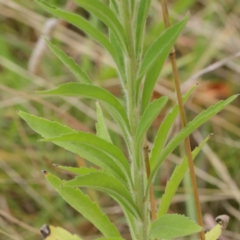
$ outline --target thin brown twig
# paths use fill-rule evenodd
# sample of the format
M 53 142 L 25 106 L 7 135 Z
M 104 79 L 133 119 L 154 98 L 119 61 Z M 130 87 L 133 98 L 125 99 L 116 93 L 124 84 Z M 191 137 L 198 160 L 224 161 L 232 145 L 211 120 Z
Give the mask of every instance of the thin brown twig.
M 197 214 L 198 224 L 203 227 L 203 220 L 201 211 L 201 207 L 199 197 L 197 185 L 195 172 L 192 157 L 191 150 L 190 141 L 189 137 L 186 137 L 184 142 L 185 144 L 185 149 L 188 160 L 189 167 L 193 193 L 194 197 L 195 205 Z M 186 126 L 187 122 L 183 103 L 182 99 L 182 95 L 180 86 L 180 82 L 178 72 L 176 61 L 175 49 L 173 47 L 170 53 L 170 56 L 171 62 L 174 78 L 175 85 L 180 114 L 181 121 L 182 127 L 183 128 Z M 161 0 L 161 2 L 163 13 L 165 28 L 169 28 L 170 27 L 170 23 L 167 5 L 165 0 Z M 203 230 L 202 232 L 201 230 L 200 235 L 201 240 L 205 240 L 205 236 Z
M 1 209 L 0 210 L 0 216 L 5 218 L 9 221 L 29 231 L 29 232 L 33 232 L 35 234 L 40 235 L 40 234 L 39 230 L 25 223 L 14 217 L 9 213 L 8 213 L 5 211 Z
M 150 187 L 149 191 L 150 197 L 151 213 L 152 221 L 156 220 L 157 218 L 156 208 L 156 204 L 154 194 L 153 184 L 151 184 Z M 145 164 L 147 176 L 148 179 L 150 175 L 150 171 L 149 156 L 149 146 L 147 142 L 143 148 L 144 154 L 144 156 Z

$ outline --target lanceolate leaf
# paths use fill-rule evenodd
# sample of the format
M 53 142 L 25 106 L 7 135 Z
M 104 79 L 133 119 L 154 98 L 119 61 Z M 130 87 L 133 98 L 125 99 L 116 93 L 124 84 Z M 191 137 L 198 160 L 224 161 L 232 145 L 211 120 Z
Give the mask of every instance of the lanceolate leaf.
M 94 168 L 78 167 L 64 166 L 56 164 L 53 164 L 54 166 L 59 168 L 60 169 L 73 173 L 79 175 L 84 175 L 88 174 L 92 172 L 97 172 L 98 170 Z
M 144 33 L 146 21 L 146 19 L 148 12 L 151 1 L 152 0 L 143 0 L 139 2 L 138 13 L 137 12 L 136 30 L 136 53 L 141 52 L 143 46 L 141 45 L 143 44 L 142 41 L 144 38 Z
M 100 167 L 105 171 L 111 174 L 117 178 L 125 184 L 126 184 L 127 180 L 126 174 L 119 166 L 119 161 L 115 158 L 106 153 L 100 149 L 96 148 L 91 145 L 85 143 L 59 142 L 55 142 L 53 143 L 64 148 L 74 153 L 75 153 Z M 68 133 L 72 133 L 77 132 L 72 129 L 66 126 L 64 126 L 56 122 L 52 122 L 48 120 L 26 113 L 20 111 L 18 112 L 19 116 L 27 122 L 31 128 L 45 138 L 51 138 L 60 136 Z
M 97 116 L 98 122 L 96 124 L 97 136 L 111 143 L 112 143 L 108 130 L 105 123 L 104 118 L 102 111 L 102 110 L 99 103 L 97 101 L 96 105 L 97 111 Z
M 98 0 L 74 0 L 78 5 L 84 8 L 96 16 L 110 28 L 118 40 L 121 45 L 123 52 L 127 49 L 125 32 L 122 26 L 114 13 L 109 7 Z
M 221 101 L 216 104 L 211 106 L 207 110 L 203 111 L 190 122 L 188 123 L 186 127 L 181 130 L 167 145 L 162 151 L 159 156 L 156 162 L 153 166 L 151 164 L 152 170 L 149 180 L 148 185 L 149 186 L 158 169 L 163 161 L 167 156 L 170 153 L 178 146 L 181 141 L 182 141 L 195 130 L 210 118 L 215 115 L 219 112 L 226 106 L 232 102 L 239 95 L 235 95 L 224 101 Z
M 137 128 L 136 135 L 137 148 L 139 148 L 140 147 L 143 140 L 143 138 L 146 133 L 146 132 L 151 125 L 154 120 L 158 115 L 163 108 L 167 102 L 168 98 L 164 96 L 165 97 L 162 97 L 153 101 L 148 107 L 143 114 Z
M 63 183 L 62 180 L 55 176 L 50 173 L 45 172 L 45 176 L 48 181 L 62 197 L 68 203 L 79 212 L 86 218 L 95 225 L 97 229 L 101 232 L 102 232 L 104 236 L 109 237 L 121 237 L 120 233 L 117 230 L 114 225 L 113 225 L 105 214 L 103 214 L 99 207 L 94 203 L 91 200 L 87 195 L 83 194 L 81 190 L 77 189 L 60 187 L 61 184 Z
M 83 31 L 97 41 L 105 48 L 106 48 L 111 55 L 115 61 L 118 66 L 118 56 L 115 49 L 113 47 L 109 41 L 104 34 L 99 31 L 99 30 L 89 23 L 89 22 L 79 15 L 64 11 L 48 3 L 47 1 L 43 0 L 36 0 L 43 8 L 49 12 L 57 17 L 61 18 L 70 23 L 74 25 Z
M 184 176 L 188 169 L 188 160 L 186 155 L 181 162 L 180 165 L 177 165 L 174 170 L 169 181 L 168 182 L 165 189 L 165 193 L 163 195 L 161 199 L 161 203 L 158 212 L 158 217 L 160 217 L 163 215 L 167 214 L 169 207 L 174 196 L 177 190 L 177 189 L 181 182 Z M 206 142 L 207 142 L 211 135 L 210 135 L 197 147 L 196 147 L 192 153 L 192 159 L 194 160 Z
M 119 14 L 119 7 L 117 1 L 118 0 L 110 0 L 109 3 L 110 10 L 111 8 L 113 12 L 117 15 Z
M 156 162 L 158 157 L 161 152 L 167 137 L 168 132 L 169 134 L 170 129 L 174 122 L 179 112 L 179 108 L 178 105 L 175 105 L 171 112 L 170 111 L 161 124 L 161 125 L 154 140 L 153 147 L 150 154 L 150 163 L 152 167 L 153 167 Z M 191 88 L 189 92 L 183 97 L 183 102 L 185 103 L 189 97 L 196 87 L 198 85 L 195 85 L 195 86 Z
M 102 88 L 95 86 L 86 84 L 74 83 L 65 83 L 67 84 L 63 84 L 56 88 L 51 90 L 43 91 L 38 92 L 38 93 L 48 95 L 74 96 L 82 96 L 88 98 L 96 99 L 103 102 L 106 106 L 107 104 L 107 109 L 113 117 L 116 122 L 118 123 L 122 130 L 125 134 L 126 137 L 129 132 L 129 125 L 128 120 L 125 109 L 117 99 L 115 96 L 114 96 L 108 91 Z
M 114 48 L 115 48 L 118 55 L 119 62 L 118 69 L 120 77 L 120 78 L 122 85 L 124 85 L 126 80 L 125 79 L 125 72 L 124 67 L 125 69 L 124 57 L 124 53 L 121 48 L 121 46 L 114 33 L 110 28 L 108 32 L 109 36 L 109 39 Z M 119 13 L 119 7 L 117 1 L 119 0 L 110 0 L 109 3 L 109 8 L 114 12 L 117 17 Z
M 140 69 L 139 76 L 138 78 L 142 78 L 145 73 L 149 70 L 154 63 L 155 61 L 163 52 L 164 50 L 165 55 L 161 57 L 166 58 L 167 56 L 175 42 L 177 38 L 186 24 L 188 17 L 185 17 L 184 19 L 170 28 L 165 31 L 150 47 L 147 51 L 145 55 Z M 168 52 L 165 50 L 168 49 Z
M 201 231 L 202 229 L 201 227 L 186 217 L 182 215 L 172 214 L 168 214 L 162 216 L 153 222 L 151 227 L 150 236 L 153 238 L 164 239 L 168 240 L 169 239 L 174 239 L 180 237 L 187 236 Z
M 148 71 L 145 78 L 142 94 L 142 113 L 148 105 L 149 102 L 153 93 L 154 87 L 158 79 L 158 77 L 164 64 L 167 57 L 169 53 L 169 49 L 167 47 L 162 53 L 155 61 L 153 65 Z M 139 83 L 140 85 L 140 80 Z M 137 88 L 138 90 L 138 87 Z
M 134 202 L 133 201 L 131 194 L 123 184 L 115 178 L 105 173 L 99 171 L 95 173 L 91 173 L 87 175 L 77 177 L 74 179 L 63 183 L 63 187 L 86 187 L 98 190 L 107 193 L 125 209 L 129 211 L 136 217 L 140 217 L 139 212 Z
M 89 84 L 93 83 L 91 81 L 88 77 L 81 69 L 77 63 L 71 58 L 67 56 L 64 52 L 59 49 L 46 39 L 45 40 L 46 42 L 49 47 L 54 54 L 63 62 L 76 77 L 81 83 Z
M 126 172 L 130 175 L 130 170 L 128 162 L 124 155 L 119 148 L 112 144 L 92 134 L 83 132 L 77 132 L 75 133 L 71 133 L 62 135 L 58 137 L 44 139 L 40 141 L 47 142 L 63 142 L 82 143 L 87 144 L 99 149 L 100 150 L 106 153 L 114 159 L 115 157 L 117 160 L 116 162 L 122 170 Z

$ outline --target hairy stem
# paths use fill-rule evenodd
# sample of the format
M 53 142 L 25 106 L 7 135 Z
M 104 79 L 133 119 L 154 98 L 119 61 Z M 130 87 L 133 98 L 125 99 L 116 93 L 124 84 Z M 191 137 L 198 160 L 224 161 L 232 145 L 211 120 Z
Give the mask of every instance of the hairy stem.
M 191 152 L 190 140 L 189 137 L 186 137 L 184 142 L 185 144 L 185 148 L 186 154 L 188 158 L 189 169 L 191 178 L 193 194 L 194 196 L 195 205 L 197 214 L 198 224 L 203 227 L 203 222 L 201 210 L 201 206 L 200 204 L 198 191 L 196 178 L 193 161 L 192 157 Z M 184 128 L 185 127 L 187 123 L 186 116 L 182 99 L 181 89 L 180 87 L 180 83 L 177 66 L 176 61 L 175 48 L 174 50 L 174 46 L 170 53 L 170 56 L 171 62 L 174 78 L 175 85 L 179 107 L 181 122 L 182 128 Z M 167 5 L 165 0 L 161 0 L 161 2 L 163 13 L 165 28 L 166 28 L 170 27 L 170 23 Z M 201 240 L 205 240 L 205 236 L 203 230 L 202 232 L 201 230 L 200 235 Z
M 142 156 L 138 154 L 139 150 L 136 147 L 136 131 L 139 120 L 138 107 L 137 103 L 135 100 L 136 98 L 135 85 L 137 70 L 137 66 L 135 50 L 135 40 L 133 32 L 133 19 L 131 13 L 132 12 L 128 1 L 124 0 L 119 1 L 120 6 L 121 18 L 126 35 L 128 45 L 127 54 L 125 57 L 125 61 L 126 77 L 127 82 L 126 86 L 127 104 L 127 109 L 130 126 L 131 130 L 130 143 L 129 150 L 130 148 L 130 155 L 132 162 L 132 170 L 134 182 L 134 191 L 135 201 L 138 208 L 141 214 L 141 219 L 136 220 L 136 225 L 135 229 L 137 230 L 136 234 L 139 240 L 143 240 L 147 239 L 148 226 L 147 205 L 146 201 L 144 199 L 145 186 L 144 182 L 146 179 L 144 160 Z

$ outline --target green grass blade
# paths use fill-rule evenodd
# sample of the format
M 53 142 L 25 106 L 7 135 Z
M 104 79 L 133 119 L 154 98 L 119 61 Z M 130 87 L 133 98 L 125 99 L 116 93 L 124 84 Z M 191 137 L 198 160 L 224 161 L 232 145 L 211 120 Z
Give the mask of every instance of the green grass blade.
M 122 130 L 125 134 L 125 137 L 129 132 L 129 125 L 128 120 L 125 109 L 124 108 L 115 96 L 113 95 L 108 91 L 102 88 L 96 86 L 84 84 L 76 83 L 67 83 L 61 85 L 55 89 L 37 92 L 38 93 L 46 95 L 50 95 L 71 96 L 81 96 L 89 98 L 96 99 L 103 102 L 108 106 L 107 109 L 117 123 L 118 123 Z
M 226 100 L 218 102 L 217 104 L 213 105 L 207 109 L 208 110 L 203 111 L 198 115 L 190 122 L 186 125 L 186 127 L 181 130 L 167 145 L 163 150 L 159 156 L 155 164 L 150 166 L 152 167 L 152 171 L 148 182 L 148 188 L 150 184 L 157 171 L 161 164 L 168 155 L 170 153 L 179 145 L 181 141 L 182 141 L 195 130 L 205 122 L 213 116 L 217 114 L 219 112 L 226 106 L 231 103 L 234 99 L 236 99 L 238 95 L 233 95 L 235 96 L 232 96 Z
M 182 215 L 174 214 L 168 214 L 162 216 L 153 222 L 151 227 L 150 236 L 153 238 L 164 239 L 168 240 L 190 235 L 201 231 L 203 227 L 201 227 L 194 222 L 192 221 L 188 218 Z
M 136 137 L 137 149 L 139 149 L 140 148 L 144 137 L 148 129 L 151 125 L 152 123 L 166 104 L 168 100 L 169 99 L 165 96 L 155 100 L 151 103 L 150 103 L 148 107 L 144 112 L 142 116 L 138 125 L 136 133 Z
M 65 11 L 58 8 L 53 5 L 49 4 L 47 1 L 43 0 L 36 0 L 36 2 L 40 4 L 44 9 L 57 17 L 61 18 L 70 23 L 74 25 L 83 31 L 94 39 L 102 45 L 110 54 L 113 58 L 117 65 L 118 65 L 118 55 L 112 45 L 103 33 L 102 33 L 85 19 L 79 15 L 68 12 Z
M 84 8 L 88 11 L 93 14 L 106 24 L 107 27 L 112 30 L 112 31 L 116 37 L 120 44 L 123 52 L 126 52 L 127 48 L 127 43 L 125 33 L 123 27 L 112 10 L 106 5 L 98 0 L 74 0 L 78 5 Z
M 172 174 L 170 179 L 167 183 L 165 190 L 165 192 L 162 197 L 161 199 L 161 203 L 158 212 L 158 217 L 160 217 L 163 215 L 167 214 L 169 207 L 174 196 L 177 190 L 177 189 L 181 182 L 184 176 L 188 169 L 188 160 L 187 156 L 185 156 L 179 165 L 176 166 Z M 205 138 L 203 142 L 197 147 L 192 151 L 192 159 L 194 160 L 204 145 L 209 139 L 211 135 L 210 135 L 206 138 Z
M 50 42 L 46 39 L 45 40 L 48 46 L 51 50 L 62 62 L 75 76 L 79 81 L 79 82 L 87 84 L 91 84 L 92 83 L 88 76 L 82 71 L 80 67 L 73 59 L 69 57 L 61 50 L 55 46 Z
M 105 214 L 103 214 L 99 207 L 94 203 L 92 201 L 87 195 L 83 194 L 81 190 L 77 189 L 60 187 L 63 182 L 62 181 L 62 180 L 55 176 L 50 173 L 45 173 L 46 178 L 56 191 L 60 194 L 63 199 L 75 209 L 79 212 L 87 219 L 96 226 L 96 227 L 104 236 L 109 237 L 121 237 L 120 233 L 118 231 Z
M 166 59 L 168 55 L 168 54 L 176 41 L 182 30 L 185 26 L 187 22 L 188 18 L 188 16 L 183 19 L 183 20 L 169 28 L 150 46 L 145 55 L 141 66 L 138 79 L 141 79 L 147 72 L 152 66 L 157 58 L 161 55 L 161 57 Z M 163 53 L 166 55 L 162 55 Z
M 150 154 L 150 165 L 153 167 L 156 162 L 158 157 L 161 152 L 171 127 L 173 124 L 179 112 L 179 108 L 178 105 L 175 105 L 171 112 L 168 113 L 158 130 L 157 134 L 154 140 L 153 147 Z M 196 87 L 198 85 L 195 85 L 195 86 L 191 88 L 187 94 L 183 97 L 183 103 L 185 103 Z
M 114 176 L 120 180 L 125 184 L 127 180 L 126 175 L 122 169 L 119 165 L 119 161 L 114 158 L 110 156 L 105 152 L 100 149 L 93 146 L 85 143 L 59 142 L 55 142 L 53 143 L 68 150 L 78 155 L 96 165 L 103 169 L 105 171 Z M 26 121 L 31 128 L 45 138 L 52 138 L 60 136 L 65 134 L 72 133 L 76 133 L 76 131 L 66 126 L 64 126 L 56 122 L 52 122 L 43 118 L 38 117 L 24 112 L 19 111 L 18 113 L 21 118 Z
M 120 181 L 113 177 L 107 174 L 100 171 L 96 173 L 91 173 L 87 175 L 81 176 L 79 176 L 72 180 L 63 183 L 63 187 L 85 187 L 90 188 L 107 193 L 109 195 L 116 201 L 120 204 L 122 208 L 130 212 L 137 218 L 140 216 L 137 208 L 134 202 L 133 201 L 131 193 L 127 190 L 127 189 Z
M 100 106 L 100 105 L 97 101 L 96 105 L 97 111 L 97 115 L 98 123 L 97 121 L 96 126 L 97 136 L 111 143 L 112 143 L 111 137 L 110 136 L 106 125 L 105 122 L 101 107 Z

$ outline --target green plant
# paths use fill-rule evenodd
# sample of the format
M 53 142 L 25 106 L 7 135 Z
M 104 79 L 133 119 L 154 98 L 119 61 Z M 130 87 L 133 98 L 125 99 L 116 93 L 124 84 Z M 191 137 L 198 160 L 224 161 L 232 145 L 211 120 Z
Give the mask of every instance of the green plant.
M 201 113 L 184 127 L 178 134 L 165 144 L 168 133 L 179 112 L 178 104 L 168 113 L 160 127 L 154 141 L 153 147 L 148 157 L 147 132 L 152 123 L 169 100 L 165 96 L 150 102 L 153 89 L 161 69 L 173 46 L 188 20 L 188 16 L 163 32 L 148 49 L 144 52 L 144 32 L 148 11 L 151 1 L 119 1 L 113 0 L 107 5 L 98 0 L 74 0 L 77 4 L 101 20 L 107 27 L 109 31 L 109 38 L 81 16 L 62 10 L 42 0 L 36 1 L 52 14 L 65 20 L 78 27 L 105 48 L 113 58 L 125 98 L 123 103 L 105 89 L 94 85 L 90 79 L 73 60 L 55 46 L 46 40 L 49 47 L 72 72 L 81 83 L 68 83 L 51 90 L 37 92 L 43 95 L 50 95 L 82 97 L 94 99 L 100 102 L 96 104 L 98 119 L 97 128 L 97 135 L 76 131 L 66 126 L 23 112 L 18 112 L 19 116 L 27 122 L 29 126 L 43 137 L 43 142 L 51 142 L 81 156 L 102 169 L 98 170 L 91 168 L 77 168 L 58 166 L 64 170 L 78 174 L 74 180 L 64 181 L 45 171 L 46 178 L 49 182 L 67 202 L 96 226 L 106 239 L 122 239 L 120 233 L 96 204 L 77 187 L 87 187 L 107 193 L 122 207 L 133 240 L 160 239 L 171 239 L 199 232 L 203 229 L 183 215 L 167 214 L 170 203 L 175 192 L 188 167 L 185 156 L 181 164 L 177 166 L 168 183 L 161 204 L 156 212 L 152 183 L 162 163 L 171 152 L 187 137 L 196 129 L 234 100 L 236 96 L 231 97 L 214 105 Z M 113 144 L 104 121 L 102 107 L 108 111 L 121 130 L 129 157 L 125 156 L 124 151 Z M 199 147 L 192 152 L 193 159 L 208 139 L 208 136 Z M 195 87 L 194 86 L 182 100 L 186 101 Z M 151 211 L 147 208 L 151 201 Z M 152 216 L 150 221 L 150 211 Z

